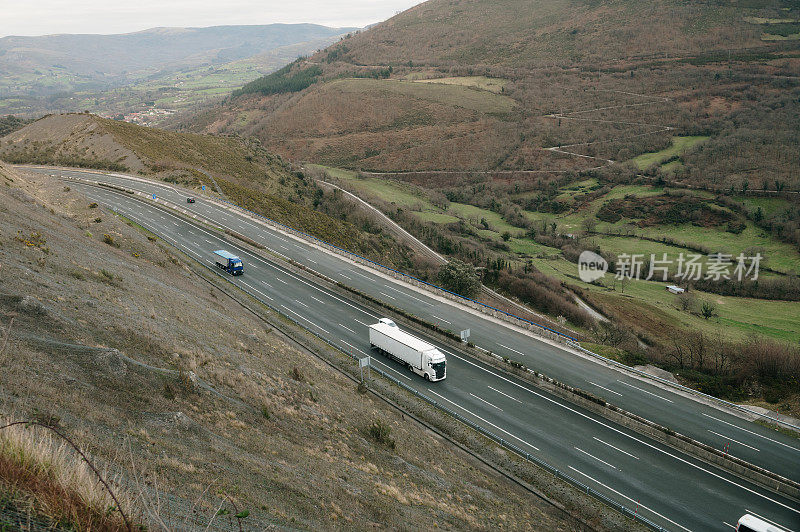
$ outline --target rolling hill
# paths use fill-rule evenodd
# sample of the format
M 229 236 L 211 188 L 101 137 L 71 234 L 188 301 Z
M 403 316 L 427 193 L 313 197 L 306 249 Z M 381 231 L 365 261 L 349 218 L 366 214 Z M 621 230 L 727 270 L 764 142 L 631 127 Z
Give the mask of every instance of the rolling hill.
M 511 171 L 548 172 L 579 171 L 662 149 L 674 134 L 711 136 L 705 153 L 693 155 L 687 167 L 700 166 L 690 178 L 703 180 L 709 166 L 716 180 L 722 174 L 759 183 L 762 172 L 796 184 L 797 162 L 764 157 L 770 149 L 779 151 L 796 141 L 797 116 L 790 111 L 800 66 L 800 50 L 793 33 L 800 23 L 779 21 L 798 20 L 798 11 L 790 2 L 737 0 L 695 3 L 670 0 L 652 2 L 569 0 L 466 0 L 460 1 L 430 0 L 245 87 L 224 104 L 185 118 L 180 125 L 194 131 L 235 132 L 259 137 L 267 147 L 289 157 L 334 166 L 380 172 L 427 171 Z M 730 127 L 732 121 L 745 122 L 752 135 L 739 135 Z M 732 142 L 741 145 L 736 157 L 725 160 Z M 746 97 L 738 93 L 746 86 L 750 92 Z M 761 127 L 767 114 L 770 128 Z
M 373 529 L 379 525 L 425 529 L 432 522 L 451 529 L 488 529 L 498 524 L 520 530 L 533 521 L 552 531 L 582 529 L 570 514 L 593 520 L 597 530 L 619 530 L 621 517 L 605 520 L 591 501 L 573 495 L 562 511 L 533 496 L 432 431 L 418 425 L 380 397 L 359 393 L 353 381 L 324 361 L 342 359 L 330 348 L 314 347 L 312 352 L 300 345 L 316 345 L 299 327 L 291 326 L 264 307 L 246 301 L 228 285 L 135 224 L 88 200 L 61 180 L 0 166 L 0 225 L 3 277 L 0 289 L 0 320 L 5 341 L 0 349 L 3 423 L 27 419 L 59 430 L 87 452 L 122 501 L 134 527 L 123 526 L 101 486 L 74 453 L 49 434 L 24 425 L 0 433 L 0 517 L 6 529 L 141 530 Z M 508 457 L 481 441 L 481 451 L 501 462 Z M 370 435 L 370 425 L 378 422 L 385 427 L 380 441 Z M 552 482 L 537 469 L 531 473 Z
M 636 1 L 550 0 L 431 0 L 240 88 L 223 104 L 185 118 L 176 126 L 195 131 L 242 134 L 259 138 L 266 148 L 318 171 L 326 178 L 367 200 L 442 255 L 470 262 L 483 272 L 483 283 L 592 335 L 607 354 L 627 364 L 652 363 L 681 374 L 684 383 L 739 401 L 755 379 L 744 366 L 723 368 L 674 362 L 675 338 L 713 340 L 748 359 L 753 338 L 782 347 L 797 340 L 800 161 L 800 11 L 796 3 L 782 0 Z M 654 280 L 582 282 L 576 274 L 578 257 L 584 249 L 604 254 L 611 266 L 624 254 L 638 254 L 646 259 L 695 253 L 707 262 L 712 254 L 769 256 L 762 279 L 740 284 L 680 280 L 692 294 L 679 301 Z M 574 310 L 575 297 L 609 319 L 595 324 Z M 763 395 L 797 408 L 797 387 Z M 761 379 L 765 391 L 779 380 Z
M 169 132 L 82 113 L 46 116 L 0 139 L 0 159 L 12 163 L 27 163 L 90 168 L 137 173 L 188 186 L 201 193 L 201 184 L 237 203 L 271 218 L 385 263 L 399 266 L 407 263 L 410 251 L 378 228 L 373 227 L 353 210 L 350 203 L 320 190 L 314 182 L 292 169 L 287 162 L 263 149 L 258 142 L 239 138 Z

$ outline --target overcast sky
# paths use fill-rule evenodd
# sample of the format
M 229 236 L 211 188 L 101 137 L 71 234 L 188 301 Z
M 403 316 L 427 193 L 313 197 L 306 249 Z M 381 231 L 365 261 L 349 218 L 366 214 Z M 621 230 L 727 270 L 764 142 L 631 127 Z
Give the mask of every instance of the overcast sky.
M 395 14 L 421 2 L 421 0 L 136 0 L 0 0 L 0 37 L 11 35 L 40 35 L 60 33 L 125 33 L 160 26 L 183 27 L 199 27 L 223 25 L 286 23 L 311 23 L 339 27 L 360 27 L 387 19 Z

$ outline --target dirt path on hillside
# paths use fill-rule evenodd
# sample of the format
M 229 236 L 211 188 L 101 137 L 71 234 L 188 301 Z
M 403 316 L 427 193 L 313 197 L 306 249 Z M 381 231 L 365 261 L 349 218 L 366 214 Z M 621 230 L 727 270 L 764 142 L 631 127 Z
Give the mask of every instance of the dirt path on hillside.
M 563 149 L 580 146 L 587 146 L 607 142 L 637 138 L 673 130 L 671 126 L 641 122 L 635 122 L 577 117 L 576 114 L 590 113 L 609 110 L 652 105 L 658 103 L 670 102 L 670 98 L 609 89 L 601 89 L 597 92 L 612 92 L 632 96 L 652 99 L 652 101 L 606 106 L 574 111 L 547 114 L 544 118 L 586 121 L 619 125 L 624 125 L 657 128 L 652 131 L 628 136 L 618 137 L 613 139 L 553 146 L 554 147 L 542 148 L 547 151 L 555 152 L 577 157 L 592 159 L 604 162 L 600 167 L 613 164 L 614 160 L 583 154 Z

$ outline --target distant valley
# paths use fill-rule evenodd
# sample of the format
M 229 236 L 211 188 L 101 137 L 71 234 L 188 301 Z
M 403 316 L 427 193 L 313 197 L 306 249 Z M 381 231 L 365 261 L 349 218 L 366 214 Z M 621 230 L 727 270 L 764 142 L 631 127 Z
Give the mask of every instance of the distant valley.
M 203 28 L 157 28 L 134 33 L 114 35 L 52 35 L 37 37 L 3 37 L 0 42 L 0 115 L 12 114 L 34 117 L 50 112 L 89 111 L 106 116 L 126 117 L 133 121 L 152 125 L 175 111 L 203 102 L 210 102 L 253 80 L 282 66 L 297 57 L 325 47 L 354 28 L 332 28 L 311 24 L 272 24 L 256 26 L 223 26 Z

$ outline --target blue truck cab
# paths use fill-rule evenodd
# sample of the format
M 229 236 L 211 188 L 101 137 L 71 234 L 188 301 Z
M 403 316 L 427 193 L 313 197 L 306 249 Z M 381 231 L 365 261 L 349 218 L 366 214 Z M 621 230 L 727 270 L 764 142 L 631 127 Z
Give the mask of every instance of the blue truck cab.
M 225 250 L 218 250 L 213 253 L 217 256 L 216 261 L 216 265 L 220 268 L 234 276 L 243 274 L 243 265 L 241 259 Z

